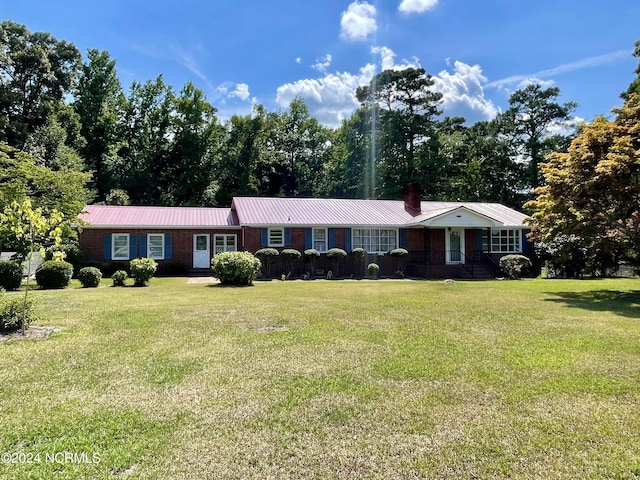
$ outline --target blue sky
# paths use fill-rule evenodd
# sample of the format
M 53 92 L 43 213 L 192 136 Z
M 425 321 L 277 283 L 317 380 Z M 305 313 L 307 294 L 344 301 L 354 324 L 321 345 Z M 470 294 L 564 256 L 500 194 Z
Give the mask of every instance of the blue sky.
M 444 93 L 444 115 L 462 115 L 471 122 L 491 118 L 507 108 L 510 93 L 532 81 L 561 88 L 561 101 L 577 101 L 576 117 L 590 121 L 598 114 L 609 115 L 612 107 L 622 104 L 619 95 L 631 83 L 638 60 L 631 56 L 634 42 L 640 39 L 640 2 L 633 0 L 485 0 L 374 0 L 357 2 L 333 0 L 156 1 L 142 0 L 64 0 L 20 0 L 0 5 L 1 18 L 24 24 L 32 31 L 46 31 L 77 46 L 85 55 L 88 48 L 107 50 L 117 62 L 118 75 L 125 89 L 134 81 L 143 82 L 161 74 L 178 92 L 188 80 L 203 90 L 223 121 L 234 114 L 249 114 L 256 102 L 270 110 L 285 109 L 296 96 L 304 99 L 313 115 L 326 125 L 336 126 L 357 108 L 354 90 L 383 69 L 421 66 L 436 79 L 435 88 Z

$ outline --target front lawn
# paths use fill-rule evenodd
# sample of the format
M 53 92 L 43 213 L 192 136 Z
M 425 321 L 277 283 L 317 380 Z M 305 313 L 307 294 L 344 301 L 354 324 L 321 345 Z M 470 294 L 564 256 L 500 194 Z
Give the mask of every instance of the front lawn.
M 182 479 L 415 478 L 640 478 L 640 280 L 563 281 L 557 280 L 463 282 L 447 285 L 439 281 L 333 281 L 257 282 L 254 287 L 236 288 L 186 283 L 185 278 L 153 279 L 149 288 L 106 288 L 32 292 L 45 325 L 61 328 L 47 339 L 0 341 L 0 478 Z

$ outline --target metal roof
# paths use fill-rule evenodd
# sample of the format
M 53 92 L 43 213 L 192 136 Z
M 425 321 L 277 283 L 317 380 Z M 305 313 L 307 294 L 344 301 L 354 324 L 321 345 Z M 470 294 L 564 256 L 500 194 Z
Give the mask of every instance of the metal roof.
M 243 226 L 320 226 L 349 227 L 354 226 L 391 228 L 427 225 L 437 217 L 443 217 L 463 208 L 489 219 L 499 225 L 510 227 L 523 227 L 526 215 L 498 203 L 421 201 L 421 212 L 417 214 L 407 211 L 403 200 L 380 200 L 235 197 L 230 208 L 88 205 L 79 217 L 90 225 L 84 228 L 236 228 Z
M 86 228 L 185 228 L 238 227 L 237 219 L 235 220 L 230 208 L 178 207 L 142 206 L 119 206 L 87 205 L 79 218 L 89 224 Z
M 506 226 L 523 226 L 526 215 L 498 203 L 462 202 L 435 202 L 425 201 L 421 202 L 421 213 L 417 215 L 408 212 L 402 200 L 317 199 L 305 198 L 281 198 L 235 197 L 231 207 L 236 211 L 240 224 L 251 226 L 287 225 L 298 226 L 379 226 L 396 227 L 417 225 L 434 217 L 444 215 L 462 207 L 493 220 L 498 224 Z

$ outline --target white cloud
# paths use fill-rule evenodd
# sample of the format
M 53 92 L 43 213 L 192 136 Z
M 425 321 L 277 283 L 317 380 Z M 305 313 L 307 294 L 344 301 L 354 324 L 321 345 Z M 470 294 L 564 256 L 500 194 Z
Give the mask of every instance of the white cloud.
M 397 64 L 395 62 L 396 53 L 388 47 L 381 46 L 383 47 L 371 47 L 371 53 L 373 54 L 380 55 L 381 70 L 401 70 L 412 67 L 415 68 L 420 68 L 420 61 L 415 57 L 410 60 L 403 59 L 401 63 Z
M 236 97 L 244 101 L 246 101 L 250 96 L 249 90 L 249 86 L 247 84 L 243 83 L 239 83 L 235 85 L 235 89 L 228 94 L 229 97 Z
M 442 108 L 445 116 L 463 116 L 469 124 L 477 121 L 492 119 L 499 113 L 499 108 L 489 99 L 484 96 L 484 88 L 487 81 L 479 65 L 468 65 L 459 61 L 454 61 L 454 72 L 444 70 L 433 77 L 435 90 L 443 93 L 443 101 Z
M 325 57 L 316 60 L 316 63 L 311 67 L 321 72 L 325 72 L 330 65 L 332 60 L 332 55 L 328 53 Z
M 365 1 L 363 2 L 355 1 L 349 5 L 346 11 L 342 13 L 341 20 L 341 37 L 350 41 L 362 41 L 366 39 L 377 30 L 376 15 L 376 8 Z
M 296 57 L 295 60 L 296 63 L 301 64 L 302 59 L 300 58 L 302 57 Z
M 276 102 L 283 108 L 287 108 L 294 98 L 302 98 L 308 107 L 311 115 L 318 119 L 320 123 L 333 127 L 338 127 L 343 119 L 347 118 L 358 108 L 359 104 L 355 96 L 355 92 L 358 86 L 368 85 L 375 74 L 375 65 L 367 64 L 355 74 L 347 72 L 325 74 L 322 78 L 312 79 L 304 79 L 282 85 L 277 89 Z
M 429 10 L 433 8 L 438 4 L 438 0 L 402 0 L 398 8 L 400 12 L 408 14 L 413 13 L 422 13 Z

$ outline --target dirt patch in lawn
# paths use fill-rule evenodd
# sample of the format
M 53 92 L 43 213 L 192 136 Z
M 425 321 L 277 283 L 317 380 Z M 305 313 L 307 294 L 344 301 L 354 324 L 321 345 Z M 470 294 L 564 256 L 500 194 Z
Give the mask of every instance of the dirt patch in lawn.
M 186 280 L 188 284 L 215 284 L 220 283 L 218 279 L 214 277 L 190 277 Z
M 44 339 L 50 336 L 51 333 L 60 331 L 60 328 L 56 327 L 31 326 L 26 330 L 24 336 L 20 330 L 8 333 L 0 334 L 0 342 L 12 340 L 33 340 Z

